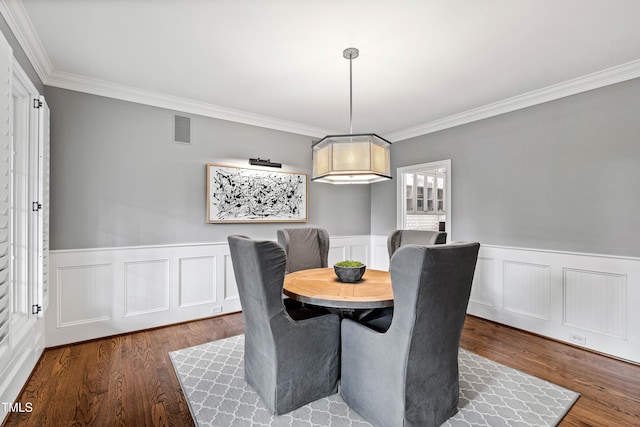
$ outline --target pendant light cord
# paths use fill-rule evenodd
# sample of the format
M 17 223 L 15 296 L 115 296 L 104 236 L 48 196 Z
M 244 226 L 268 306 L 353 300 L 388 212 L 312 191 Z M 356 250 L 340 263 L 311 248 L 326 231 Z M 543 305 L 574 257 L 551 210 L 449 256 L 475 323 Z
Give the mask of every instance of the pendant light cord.
M 352 64 L 352 60 L 359 56 L 359 50 L 355 48 L 351 47 L 344 50 L 343 53 L 343 57 L 349 60 L 349 84 L 350 90 L 349 94 L 350 98 L 350 128 L 349 133 L 353 136 L 353 79 Z
M 353 134 L 352 120 L 353 118 L 353 101 L 352 80 L 352 60 L 353 55 L 351 54 L 349 58 L 350 70 L 350 134 Z

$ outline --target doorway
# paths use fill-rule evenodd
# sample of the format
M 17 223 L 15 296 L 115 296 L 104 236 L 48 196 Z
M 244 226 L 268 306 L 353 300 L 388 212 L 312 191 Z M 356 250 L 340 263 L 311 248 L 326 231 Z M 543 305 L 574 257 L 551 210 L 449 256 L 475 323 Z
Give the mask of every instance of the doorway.
M 451 241 L 452 220 L 451 209 L 451 159 L 397 168 L 398 183 L 397 194 L 397 229 L 407 229 L 441 231 L 447 231 L 448 241 Z

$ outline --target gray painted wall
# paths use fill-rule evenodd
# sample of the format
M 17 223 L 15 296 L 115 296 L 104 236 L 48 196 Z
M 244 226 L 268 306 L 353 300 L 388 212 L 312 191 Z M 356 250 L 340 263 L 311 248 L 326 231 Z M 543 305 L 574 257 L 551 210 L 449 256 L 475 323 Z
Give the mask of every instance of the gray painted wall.
M 640 78 L 469 124 L 396 143 L 392 147 L 392 166 L 394 172 L 399 167 L 446 159 L 452 159 L 453 227 L 452 233 L 455 240 L 476 240 L 486 244 L 629 256 L 640 256 L 640 125 Z M 390 200 L 396 200 L 396 179 L 391 182 L 374 184 L 372 188 L 372 234 L 385 235 L 396 228 L 396 207 Z
M 283 164 L 283 170 L 311 174 L 311 138 L 303 136 L 225 121 L 191 115 L 192 145 L 173 143 L 173 111 L 56 88 L 45 87 L 45 95 L 51 111 L 51 248 L 55 250 L 226 241 L 227 235 L 239 233 L 258 238 L 275 239 L 277 228 L 312 226 L 325 227 L 331 235 L 367 235 L 370 231 L 370 186 L 336 186 L 309 182 L 308 223 L 230 224 L 205 224 L 206 162 L 247 166 L 249 157 L 269 158 Z

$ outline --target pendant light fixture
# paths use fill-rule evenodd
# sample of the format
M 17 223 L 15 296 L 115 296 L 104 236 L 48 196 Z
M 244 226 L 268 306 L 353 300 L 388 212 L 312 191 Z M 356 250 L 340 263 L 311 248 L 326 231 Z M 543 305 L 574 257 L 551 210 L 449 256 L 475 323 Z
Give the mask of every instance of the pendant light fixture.
M 312 154 L 313 170 L 312 181 L 335 184 L 368 184 L 391 179 L 390 166 L 390 142 L 374 133 L 358 134 L 353 134 L 353 96 L 352 73 L 352 61 L 359 56 L 359 50 L 355 48 L 346 48 L 343 53 L 344 58 L 349 59 L 350 77 L 350 133 L 346 135 L 329 135 L 312 145 Z

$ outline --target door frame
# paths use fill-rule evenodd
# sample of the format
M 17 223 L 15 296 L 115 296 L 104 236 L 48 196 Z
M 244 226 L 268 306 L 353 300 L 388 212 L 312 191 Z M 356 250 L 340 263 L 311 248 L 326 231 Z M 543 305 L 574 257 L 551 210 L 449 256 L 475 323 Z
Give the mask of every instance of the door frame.
M 445 168 L 446 177 L 445 182 L 445 201 L 446 223 L 445 228 L 447 233 L 448 241 L 453 241 L 452 224 L 452 196 L 451 187 L 452 177 L 451 158 L 443 160 L 401 167 L 398 167 L 396 171 L 397 181 L 397 191 L 396 189 L 397 200 L 396 204 L 397 208 L 397 229 L 402 229 L 406 228 L 405 220 L 406 214 L 405 189 L 406 186 L 404 174 L 418 172 L 427 169 L 432 169 Z

